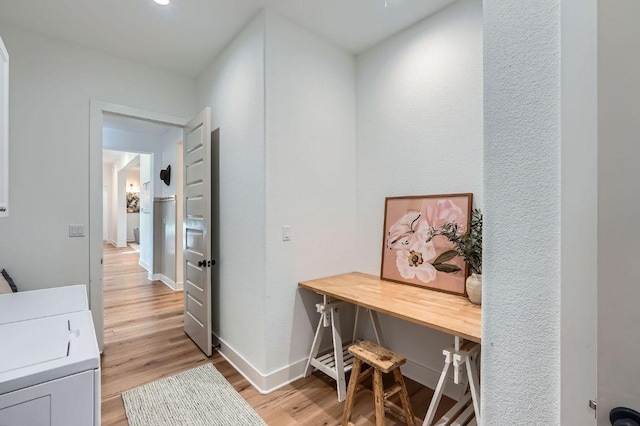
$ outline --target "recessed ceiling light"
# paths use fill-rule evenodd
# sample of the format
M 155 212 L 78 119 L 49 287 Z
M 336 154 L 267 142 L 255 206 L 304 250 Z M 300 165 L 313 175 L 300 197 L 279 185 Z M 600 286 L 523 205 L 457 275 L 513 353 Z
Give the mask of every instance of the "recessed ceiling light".
M 169 4 L 170 1 L 168 0 L 154 0 L 157 4 L 165 6 Z

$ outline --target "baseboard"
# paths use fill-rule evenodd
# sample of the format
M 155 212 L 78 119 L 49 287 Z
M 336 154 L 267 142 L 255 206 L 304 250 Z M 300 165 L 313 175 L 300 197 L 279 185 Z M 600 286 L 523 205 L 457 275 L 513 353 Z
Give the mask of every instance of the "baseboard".
M 170 288 L 175 291 L 179 291 L 183 289 L 182 284 L 183 283 L 176 283 L 172 280 L 163 274 L 153 274 L 149 273 L 148 275 L 148 279 L 152 281 L 160 281 L 162 282 Z
M 225 341 L 214 334 L 214 340 L 218 341 L 220 345 L 219 352 L 225 360 L 229 362 L 256 390 L 262 394 L 264 394 L 261 386 L 263 381 L 263 376 L 257 369 Z
M 145 262 L 141 259 L 139 261 L 139 265 L 145 269 L 145 271 L 146 269 L 151 276 L 151 266 Z
M 261 394 L 267 394 L 304 377 L 304 372 L 306 365 L 307 357 L 298 361 L 267 374 L 263 374 L 225 341 L 214 335 L 214 339 L 220 343 L 219 353 Z M 441 372 L 415 362 L 411 360 L 407 360 L 406 364 L 401 367 L 403 375 L 423 385 L 432 389 L 436 388 Z M 452 380 L 448 380 L 444 391 L 445 395 L 455 400 L 459 400 L 465 390 L 464 385 L 454 385 Z
M 307 357 L 292 364 L 283 367 L 270 373 L 265 376 L 265 389 L 260 393 L 266 394 L 270 393 L 278 389 L 304 377 L 305 367 L 306 367 Z
M 262 373 L 226 342 L 222 339 L 214 335 L 214 337 L 220 344 L 219 354 L 226 360 L 261 394 L 268 394 L 278 389 L 303 377 L 306 364 L 306 358 L 267 374 Z

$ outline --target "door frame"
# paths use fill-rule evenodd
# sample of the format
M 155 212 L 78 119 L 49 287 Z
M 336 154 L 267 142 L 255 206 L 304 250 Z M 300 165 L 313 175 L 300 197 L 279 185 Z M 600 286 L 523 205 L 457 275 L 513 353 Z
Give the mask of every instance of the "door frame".
M 91 99 L 90 104 L 89 135 L 89 221 L 88 226 L 89 252 L 89 283 L 87 287 L 90 307 L 92 313 L 99 349 L 103 352 L 104 342 L 104 317 L 103 286 L 102 279 L 103 275 L 102 260 L 103 256 L 102 233 L 102 160 L 103 138 L 103 113 L 111 113 L 139 119 L 143 119 L 171 125 L 178 127 L 184 127 L 190 119 L 162 113 Z

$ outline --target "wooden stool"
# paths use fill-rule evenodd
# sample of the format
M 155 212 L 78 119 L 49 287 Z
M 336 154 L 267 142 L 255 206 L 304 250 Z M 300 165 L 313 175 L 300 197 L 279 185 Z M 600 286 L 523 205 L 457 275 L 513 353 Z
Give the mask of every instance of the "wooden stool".
M 354 357 L 353 365 L 344 408 L 342 426 L 352 425 L 351 419 L 356 390 L 359 382 L 373 374 L 373 386 L 375 401 L 375 408 L 376 426 L 385 426 L 385 412 L 391 413 L 410 426 L 416 426 L 406 386 L 401 373 L 400 366 L 407 362 L 405 358 L 369 341 L 362 341 L 349 347 L 349 351 Z M 382 373 L 393 372 L 395 384 L 387 390 L 383 390 Z M 403 409 L 387 400 L 399 392 Z M 361 374 L 362 363 L 368 364 L 371 368 Z

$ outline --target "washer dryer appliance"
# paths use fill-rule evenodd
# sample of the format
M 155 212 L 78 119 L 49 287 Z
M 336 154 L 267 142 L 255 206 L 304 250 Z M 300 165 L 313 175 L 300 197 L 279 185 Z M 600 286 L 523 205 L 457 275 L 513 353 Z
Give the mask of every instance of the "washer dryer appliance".
M 80 311 L 10 322 L 5 317 L 5 323 L 0 325 L 0 426 L 87 426 L 100 424 L 100 358 L 91 313 L 88 309 Z

